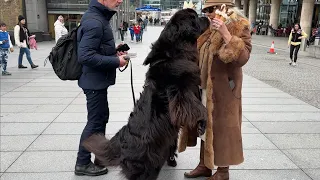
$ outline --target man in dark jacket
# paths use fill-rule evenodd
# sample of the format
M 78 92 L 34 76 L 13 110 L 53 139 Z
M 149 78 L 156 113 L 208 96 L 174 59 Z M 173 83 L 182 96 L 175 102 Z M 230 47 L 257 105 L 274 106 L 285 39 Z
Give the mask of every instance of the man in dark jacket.
M 116 72 L 116 68 L 124 66 L 126 62 L 124 53 L 116 52 L 115 44 L 111 27 L 109 21 L 116 12 L 114 9 L 118 7 L 122 2 L 122 0 L 91 0 L 88 9 L 82 19 L 77 33 L 78 49 L 78 60 L 83 66 L 82 71 L 83 73 L 79 79 L 78 84 L 83 90 L 86 96 L 87 102 L 87 108 L 88 114 L 87 119 L 87 123 L 83 131 L 81 136 L 75 171 L 75 175 L 83 175 L 94 176 L 106 174 L 108 172 L 107 168 L 100 165 L 98 161 L 91 163 L 91 155 L 81 144 L 86 138 L 95 133 L 101 133 L 105 134 L 106 125 L 109 118 L 109 110 L 107 98 L 107 90 L 109 86 L 115 84 Z

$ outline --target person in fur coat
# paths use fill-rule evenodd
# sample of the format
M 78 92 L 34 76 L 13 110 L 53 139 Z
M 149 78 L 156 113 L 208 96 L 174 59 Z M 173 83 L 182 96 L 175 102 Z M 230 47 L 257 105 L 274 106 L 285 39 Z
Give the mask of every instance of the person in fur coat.
M 198 39 L 197 43 L 199 54 L 199 66 L 201 70 L 201 78 L 202 102 L 207 106 L 208 117 L 205 135 L 201 138 L 200 161 L 199 165 L 193 170 L 185 174 L 185 178 L 209 177 L 209 180 L 229 180 L 229 166 L 234 165 L 238 165 L 244 161 L 243 152 L 241 131 L 242 117 L 242 111 L 241 94 L 243 77 L 242 70 L 242 66 L 246 64 L 250 56 L 251 48 L 250 24 L 248 20 L 239 10 L 235 8 L 232 0 L 207 0 L 204 5 L 203 11 L 212 23 L 209 27 Z M 178 152 L 184 152 L 187 146 L 196 146 L 197 140 L 197 135 L 196 131 L 192 129 L 182 128 L 180 134 Z M 212 171 L 216 165 L 218 170 L 212 176 Z

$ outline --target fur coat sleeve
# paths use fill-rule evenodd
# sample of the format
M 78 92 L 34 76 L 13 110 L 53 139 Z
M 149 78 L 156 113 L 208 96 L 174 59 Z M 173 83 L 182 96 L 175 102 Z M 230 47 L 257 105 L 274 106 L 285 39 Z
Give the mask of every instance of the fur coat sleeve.
M 235 65 L 241 67 L 246 64 L 250 57 L 251 49 L 252 48 L 251 41 L 250 32 L 249 28 L 245 28 L 239 37 L 235 35 L 233 35 L 229 43 L 227 44 L 223 44 L 219 51 L 219 57 L 221 61 L 226 62 L 231 62 Z

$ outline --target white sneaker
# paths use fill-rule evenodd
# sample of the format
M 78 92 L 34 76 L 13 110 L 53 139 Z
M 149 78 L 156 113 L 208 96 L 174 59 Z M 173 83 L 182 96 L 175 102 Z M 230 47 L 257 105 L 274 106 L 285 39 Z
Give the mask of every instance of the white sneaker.
M 292 66 L 296 66 L 297 64 L 294 62 L 292 62 Z
M 289 65 L 292 65 L 293 61 L 291 60 L 289 63 Z

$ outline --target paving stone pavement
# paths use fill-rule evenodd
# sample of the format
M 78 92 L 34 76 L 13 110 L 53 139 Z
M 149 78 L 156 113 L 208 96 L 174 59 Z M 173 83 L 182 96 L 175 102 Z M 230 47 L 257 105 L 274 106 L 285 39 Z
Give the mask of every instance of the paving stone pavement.
M 119 168 L 110 168 L 109 174 L 98 177 L 78 177 L 73 174 L 80 135 L 86 123 L 86 114 L 85 97 L 76 82 L 65 82 L 58 79 L 53 72 L 49 64 L 43 68 L 43 62 L 54 43 L 39 43 L 39 50 L 31 52 L 34 62 L 40 65 L 39 69 L 33 70 L 29 68 L 24 70 L 17 70 L 17 50 L 9 56 L 9 70 L 13 75 L 9 77 L 1 77 L 1 129 L 0 136 L 1 140 L 0 153 L 1 158 L 0 179 L 5 180 L 98 180 L 102 179 L 119 180 L 124 180 Z M 320 110 L 286 93 L 245 74 L 243 88 L 243 139 L 245 158 L 245 163 L 232 167 L 230 180 L 320 180 Z M 130 85 L 130 71 L 126 70 L 124 73 L 117 72 L 117 84 L 109 89 L 110 121 L 107 125 L 106 133 L 110 136 L 114 134 L 127 122 L 127 118 L 133 106 Z M 136 52 L 138 56 L 133 60 L 134 84 L 136 95 L 141 91 L 147 67 L 143 67 L 142 63 L 148 52 L 150 44 L 156 39 L 162 29 L 161 27 L 149 27 L 145 33 L 142 44 L 130 43 L 132 48 L 131 52 Z M 190 149 L 178 156 L 178 166 L 174 168 L 164 166 L 158 179 L 163 180 L 184 180 L 183 173 L 192 169 L 197 166 L 199 155 L 199 146 Z M 252 56 L 251 62 L 256 58 Z M 24 59 L 25 66 L 27 61 Z

